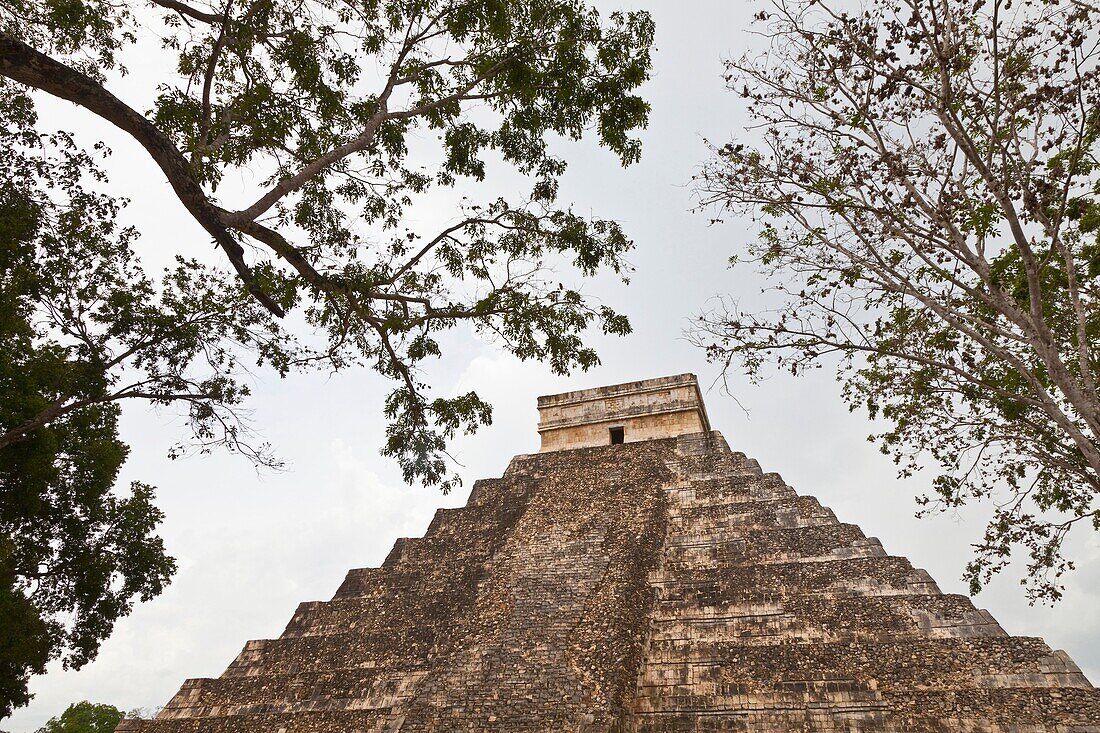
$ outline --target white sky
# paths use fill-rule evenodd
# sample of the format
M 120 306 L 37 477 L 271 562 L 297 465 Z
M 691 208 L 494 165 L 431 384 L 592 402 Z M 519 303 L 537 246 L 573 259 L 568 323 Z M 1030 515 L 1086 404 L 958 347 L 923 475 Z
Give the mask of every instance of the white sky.
M 379 565 L 398 536 L 421 536 L 437 506 L 461 506 L 474 479 L 499 476 L 513 455 L 538 450 L 536 395 L 682 372 L 695 372 L 706 386 L 717 373 L 681 336 L 690 318 L 719 292 L 752 299 L 762 284 L 747 271 L 728 272 L 724 263 L 750 233 L 743 221 L 708 227 L 706 215 L 691 213 L 690 178 L 707 154 L 703 138 L 724 141 L 740 134 L 745 122 L 736 96 L 723 91 L 721 60 L 756 42 L 745 30 L 751 7 L 725 0 L 687 2 L 646 2 L 658 25 L 654 78 L 643 91 L 654 107 L 641 163 L 623 171 L 609 153 L 587 143 L 566 148 L 572 164 L 562 184 L 562 200 L 575 202 L 577 210 L 619 220 L 638 244 L 631 258 L 637 269 L 629 287 L 603 279 L 584 288 L 630 315 L 636 332 L 626 339 L 597 339 L 604 366 L 569 379 L 557 378 L 539 364 L 518 362 L 495 347 L 461 333 L 447 340 L 446 361 L 433 370 L 434 386 L 446 395 L 475 388 L 495 406 L 495 424 L 456 445 L 467 487 L 450 495 L 403 485 L 396 466 L 377 454 L 383 439 L 382 400 L 389 386 L 367 371 L 261 380 L 254 385 L 255 422 L 291 468 L 278 474 L 258 474 L 242 459 L 221 455 L 168 462 L 165 451 L 181 434 L 181 421 L 134 407 L 124 414 L 124 436 L 134 448 L 124 476 L 158 485 L 158 502 L 168 516 L 161 531 L 180 568 L 169 590 L 120 621 L 96 661 L 77 673 L 54 669 L 31 684 L 36 699 L 2 725 L 13 733 L 30 732 L 77 700 L 87 699 L 127 709 L 163 705 L 188 677 L 217 677 L 249 639 L 277 637 L 300 601 L 329 599 L 349 568 Z M 779 374 L 759 387 L 735 378 L 730 386 L 749 414 L 716 388 L 705 395 L 712 422 L 734 448 L 755 457 L 802 493 L 816 496 L 844 521 L 857 523 L 891 552 L 929 570 L 945 592 L 966 592 L 959 576 L 983 527 L 984 508 L 968 508 L 958 516 L 916 521 L 914 499 L 923 481 L 897 482 L 890 461 L 865 440 L 872 427 L 863 415 L 848 413 L 828 372 L 797 379 Z M 1100 676 L 1100 543 L 1095 535 L 1079 534 L 1069 544 L 1080 564 L 1059 607 L 1030 607 L 1014 578 L 1006 577 L 974 599 L 1014 635 L 1043 636 L 1053 648 L 1067 650 L 1094 682 Z M 114 147 L 114 186 L 134 201 L 126 215 L 143 230 L 141 253 L 150 259 L 209 250 L 209 238 L 190 220 L 139 146 L 71 106 L 44 100 L 41 109 L 47 125 L 90 130 Z M 160 67 L 130 57 L 131 76 L 113 87 L 126 101 L 144 110 Z M 471 191 L 496 196 L 491 183 Z M 622 3 L 599 2 L 608 11 Z

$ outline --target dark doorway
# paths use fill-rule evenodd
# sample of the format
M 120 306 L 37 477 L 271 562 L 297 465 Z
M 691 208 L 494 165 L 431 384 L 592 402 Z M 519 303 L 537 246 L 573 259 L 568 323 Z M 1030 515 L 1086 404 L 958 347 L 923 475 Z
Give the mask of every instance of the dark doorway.
M 625 440 L 624 427 L 614 427 L 609 429 L 610 437 L 610 444 L 615 445 L 620 444 L 624 444 Z

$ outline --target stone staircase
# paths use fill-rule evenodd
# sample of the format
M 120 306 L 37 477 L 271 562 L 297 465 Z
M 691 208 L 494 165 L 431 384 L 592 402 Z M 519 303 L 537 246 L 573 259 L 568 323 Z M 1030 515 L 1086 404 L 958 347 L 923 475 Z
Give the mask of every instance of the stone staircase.
M 638 667 L 650 598 L 646 574 L 654 566 L 665 529 L 664 491 L 674 459 L 674 439 L 629 446 L 604 447 L 516 458 L 503 478 L 476 482 L 466 507 L 438 511 L 423 538 L 400 538 L 381 567 L 351 570 L 331 601 L 301 603 L 280 638 L 250 641 L 219 679 L 189 679 L 153 721 L 126 720 L 116 730 L 152 733 L 379 733 L 386 731 L 515 730 L 608 730 L 624 717 Z

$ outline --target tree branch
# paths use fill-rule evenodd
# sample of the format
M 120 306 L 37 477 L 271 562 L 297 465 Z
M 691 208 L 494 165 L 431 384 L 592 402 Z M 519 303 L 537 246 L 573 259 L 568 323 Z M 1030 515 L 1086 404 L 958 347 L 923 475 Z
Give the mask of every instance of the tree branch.
M 5 32 L 0 32 L 0 74 L 20 83 L 72 102 L 96 114 L 128 134 L 143 146 L 164 173 L 180 201 L 225 253 L 251 295 L 273 314 L 282 317 L 285 311 L 258 285 L 244 257 L 244 251 L 222 221 L 219 212 L 194 178 L 188 162 L 171 141 L 150 121 L 117 98 L 92 78 L 43 54 Z

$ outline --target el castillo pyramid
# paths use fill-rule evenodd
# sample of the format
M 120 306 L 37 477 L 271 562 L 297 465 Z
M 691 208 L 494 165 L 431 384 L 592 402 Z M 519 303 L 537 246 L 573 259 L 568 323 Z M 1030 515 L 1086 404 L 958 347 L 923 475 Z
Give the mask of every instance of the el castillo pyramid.
M 331 601 L 302 603 L 279 638 L 249 642 L 219 679 L 189 679 L 153 721 L 125 720 L 116 730 L 146 733 L 360 733 L 390 731 L 557 731 L 667 733 L 687 731 L 966 731 L 970 733 L 1100 731 L 1100 696 L 1065 653 L 1051 650 L 1041 639 L 1011 636 L 965 596 L 943 594 L 929 576 L 791 486 L 727 444 L 710 426 L 694 375 L 682 375 L 539 398 L 541 453 L 515 457 L 502 478 L 477 481 L 464 508 L 439 510 L 422 538 L 399 539 L 382 567 L 351 570 Z

